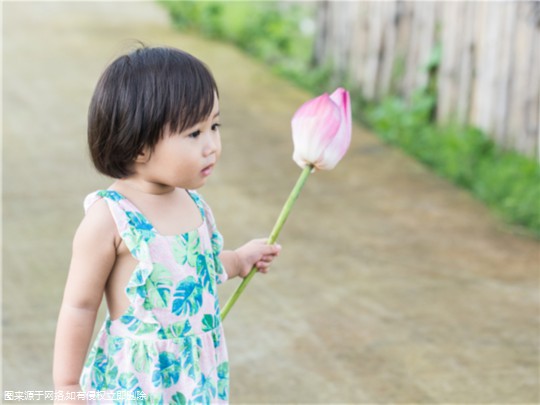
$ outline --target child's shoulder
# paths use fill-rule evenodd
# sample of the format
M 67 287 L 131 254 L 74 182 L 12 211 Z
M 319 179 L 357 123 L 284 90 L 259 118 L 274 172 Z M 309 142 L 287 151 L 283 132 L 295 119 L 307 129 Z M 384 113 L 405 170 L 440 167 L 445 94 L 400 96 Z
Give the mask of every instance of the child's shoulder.
M 126 198 L 118 192 L 114 190 L 108 189 L 98 190 L 91 193 L 86 196 L 84 200 L 84 206 L 86 212 L 98 201 L 103 200 L 120 201 Z
M 115 231 L 116 225 L 107 200 L 119 201 L 125 197 L 113 190 L 97 190 L 87 195 L 84 200 L 84 205 L 85 215 L 81 223 L 80 228 L 90 233 L 97 233 L 101 234 L 104 232 Z

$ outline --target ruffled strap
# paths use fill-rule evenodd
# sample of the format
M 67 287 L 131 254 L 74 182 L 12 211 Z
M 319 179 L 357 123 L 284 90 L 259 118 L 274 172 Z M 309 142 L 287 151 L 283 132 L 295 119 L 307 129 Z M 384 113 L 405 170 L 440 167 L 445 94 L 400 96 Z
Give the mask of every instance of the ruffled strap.
M 228 277 L 219 257 L 219 256 L 223 249 L 224 243 L 223 237 L 217 228 L 211 208 L 197 192 L 190 190 L 189 192 L 201 211 L 206 223 L 211 242 L 211 246 L 214 259 L 215 278 L 217 283 L 220 284 L 226 281 Z
M 85 198 L 84 205 L 86 211 L 98 200 L 103 199 L 106 201 L 120 236 L 133 256 L 139 263 L 130 278 L 125 290 L 133 311 L 132 315 L 143 322 L 150 323 L 159 323 L 153 316 L 151 312 L 145 310 L 143 305 L 147 295 L 146 282 L 153 268 L 149 245 L 156 235 L 155 229 L 135 206 L 121 194 L 113 190 L 100 190 L 90 194 Z

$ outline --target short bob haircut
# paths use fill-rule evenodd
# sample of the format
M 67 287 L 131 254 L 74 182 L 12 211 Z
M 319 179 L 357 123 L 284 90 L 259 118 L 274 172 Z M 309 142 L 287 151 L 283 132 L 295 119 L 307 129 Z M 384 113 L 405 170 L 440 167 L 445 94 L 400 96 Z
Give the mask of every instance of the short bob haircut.
M 91 157 L 96 168 L 99 172 L 114 178 L 122 178 L 132 174 L 132 166 L 137 156 L 148 146 L 151 151 L 163 135 L 166 125 L 174 133 L 181 132 L 208 118 L 211 113 L 218 92 L 216 83 L 208 68 L 199 60 L 186 52 L 172 48 L 143 46 L 126 55 L 121 56 L 112 62 L 103 73 L 97 84 L 90 104 L 88 116 L 88 141 Z

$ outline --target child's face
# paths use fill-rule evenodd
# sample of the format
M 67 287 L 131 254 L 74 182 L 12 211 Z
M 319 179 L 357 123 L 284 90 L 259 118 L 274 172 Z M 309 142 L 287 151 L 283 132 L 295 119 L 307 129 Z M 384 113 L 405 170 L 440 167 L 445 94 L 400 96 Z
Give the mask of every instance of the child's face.
M 146 180 L 162 186 L 190 189 L 197 189 L 203 186 L 210 175 L 221 154 L 221 144 L 219 128 L 219 103 L 216 96 L 213 109 L 210 115 L 207 119 L 180 133 L 172 133 L 166 127 L 163 137 L 156 145 L 153 151 L 149 154 L 145 151 L 145 156 L 149 156 L 137 165 L 136 172 Z

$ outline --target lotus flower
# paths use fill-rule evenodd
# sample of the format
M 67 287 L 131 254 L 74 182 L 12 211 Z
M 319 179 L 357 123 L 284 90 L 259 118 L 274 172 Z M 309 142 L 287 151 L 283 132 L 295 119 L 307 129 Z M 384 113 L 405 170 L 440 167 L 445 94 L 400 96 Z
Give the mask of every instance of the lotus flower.
M 350 145 L 351 135 L 351 114 L 349 93 L 342 88 L 338 88 L 330 96 L 326 93 L 307 102 L 298 109 L 291 122 L 294 147 L 293 160 L 302 168 L 312 164 L 315 169 L 326 170 L 333 169 L 342 158 Z
M 268 244 L 274 244 L 286 220 L 310 173 L 316 169 L 325 170 L 333 169 L 343 157 L 349 147 L 351 139 L 351 113 L 349 92 L 339 87 L 330 96 L 326 93 L 303 104 L 294 115 L 291 123 L 294 147 L 293 159 L 303 170 L 280 213 L 268 240 Z M 220 319 L 224 320 L 228 313 L 257 271 L 255 266 L 238 287 L 223 308 Z

